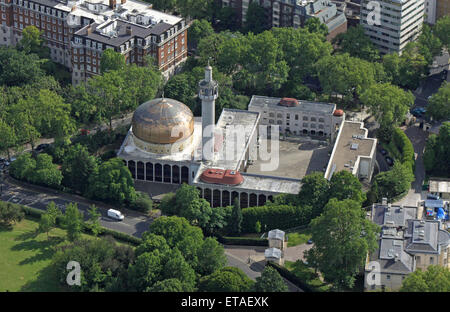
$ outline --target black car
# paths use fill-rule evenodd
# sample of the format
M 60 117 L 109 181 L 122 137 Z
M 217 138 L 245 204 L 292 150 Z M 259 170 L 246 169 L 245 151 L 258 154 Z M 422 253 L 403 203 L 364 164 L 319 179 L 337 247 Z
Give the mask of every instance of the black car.
M 45 144 L 41 144 L 36 147 L 35 151 L 42 151 L 50 147 L 50 144 L 49 144 L 43 143 Z
M 394 161 L 391 157 L 387 156 L 386 158 L 385 156 L 385 159 L 388 165 L 391 166 L 393 165 Z
M 382 148 L 381 150 L 380 148 L 380 153 L 384 156 L 386 156 L 388 153 L 386 150 Z

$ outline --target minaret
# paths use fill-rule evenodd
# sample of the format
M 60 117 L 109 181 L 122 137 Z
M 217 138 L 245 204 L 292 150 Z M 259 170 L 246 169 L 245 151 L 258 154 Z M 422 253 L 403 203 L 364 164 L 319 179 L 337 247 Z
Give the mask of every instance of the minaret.
M 218 86 L 217 82 L 213 80 L 212 75 L 212 67 L 208 64 L 205 69 L 205 79 L 199 82 L 199 97 L 202 101 L 202 160 L 204 161 L 213 160 L 214 150 L 214 137 L 215 115 L 215 101 L 218 96 Z

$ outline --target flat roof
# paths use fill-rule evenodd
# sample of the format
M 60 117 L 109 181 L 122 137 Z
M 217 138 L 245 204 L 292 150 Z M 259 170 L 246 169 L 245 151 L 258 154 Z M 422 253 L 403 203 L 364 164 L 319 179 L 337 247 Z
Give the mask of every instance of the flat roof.
M 279 98 L 262 96 L 253 95 L 249 104 L 249 110 L 251 106 L 262 107 L 269 107 L 273 108 L 291 110 L 309 112 L 324 114 L 333 114 L 336 105 L 331 103 L 315 102 L 300 100 L 298 100 L 299 105 L 291 107 L 282 106 L 278 105 L 283 98 Z
M 450 193 L 450 180 L 434 180 L 430 179 L 429 182 L 429 192 L 436 193 Z
M 339 131 L 337 138 L 326 173 L 326 179 L 330 178 L 334 172 L 338 172 L 344 170 L 350 171 L 353 174 L 358 171 L 356 165 L 359 157 L 373 157 L 375 151 L 377 140 L 373 138 L 367 138 L 368 131 L 363 126 L 363 122 L 344 121 Z
M 254 135 L 259 121 L 259 113 L 243 110 L 224 108 L 216 125 L 216 131 L 220 133 L 222 140 L 221 145 L 218 141 L 214 143 L 220 147 L 220 149 L 216 154 L 215 152 L 214 160 L 207 164 L 211 167 L 223 169 L 238 170 L 248 148 L 251 142 L 250 141 Z M 256 143 L 256 137 L 254 137 L 255 143 Z

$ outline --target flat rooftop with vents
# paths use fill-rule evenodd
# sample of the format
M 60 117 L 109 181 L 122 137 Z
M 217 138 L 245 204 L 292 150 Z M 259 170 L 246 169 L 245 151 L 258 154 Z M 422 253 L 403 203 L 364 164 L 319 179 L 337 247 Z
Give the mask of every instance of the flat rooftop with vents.
M 331 157 L 325 174 L 325 178 L 330 179 L 334 173 L 344 170 L 350 171 L 354 175 L 361 179 L 364 178 L 371 179 L 376 156 L 375 151 L 376 149 L 377 139 L 367 137 L 368 131 L 361 122 L 344 121 L 341 125 Z

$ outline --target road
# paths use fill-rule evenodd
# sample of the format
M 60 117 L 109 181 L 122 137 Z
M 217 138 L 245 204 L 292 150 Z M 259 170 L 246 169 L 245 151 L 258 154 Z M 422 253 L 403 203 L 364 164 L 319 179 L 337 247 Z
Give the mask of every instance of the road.
M 87 211 L 90 205 L 94 204 L 98 207 L 101 214 L 100 223 L 103 227 L 138 237 L 141 237 L 142 233 L 147 231 L 152 221 L 152 219 L 133 211 L 122 209 L 121 210 L 125 217 L 121 222 L 115 221 L 107 217 L 107 210 L 114 207 L 98 202 L 88 200 L 82 197 L 49 190 L 39 187 L 25 187 L 14 183 L 11 178 L 6 178 L 2 186 L 2 191 L 0 196 L 0 200 L 28 206 L 42 210 L 46 210 L 47 205 L 52 201 L 63 211 L 68 203 L 77 203 L 78 207 L 83 213 L 86 221 L 88 217 Z
M 413 145 L 416 158 L 414 176 L 415 174 L 415 180 L 412 184 L 412 186 L 407 195 L 403 199 L 393 204 L 400 205 L 417 206 L 417 202 L 423 200 L 426 196 L 425 192 L 422 192 L 422 185 L 425 178 L 425 170 L 423 160 L 423 154 L 426 142 L 427 133 L 418 127 L 418 122 L 416 124 L 405 129 L 405 133 L 411 141 Z

